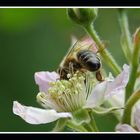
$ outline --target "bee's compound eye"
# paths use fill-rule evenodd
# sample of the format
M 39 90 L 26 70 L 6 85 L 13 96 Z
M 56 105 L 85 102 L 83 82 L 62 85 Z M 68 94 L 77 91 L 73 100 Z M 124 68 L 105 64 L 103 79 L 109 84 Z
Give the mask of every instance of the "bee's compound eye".
M 90 71 L 97 71 L 100 67 L 101 66 L 100 62 L 87 61 L 86 64 L 86 68 Z

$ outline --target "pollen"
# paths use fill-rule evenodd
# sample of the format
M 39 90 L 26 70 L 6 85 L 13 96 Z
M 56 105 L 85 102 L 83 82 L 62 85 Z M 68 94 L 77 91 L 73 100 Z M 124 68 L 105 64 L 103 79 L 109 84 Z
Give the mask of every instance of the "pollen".
M 76 110 L 80 108 L 85 104 L 86 100 L 86 95 L 85 90 L 86 92 L 85 86 L 85 82 L 84 84 L 85 79 L 85 75 L 79 72 L 77 72 L 68 80 L 58 80 L 55 82 L 50 82 L 51 88 L 49 88 L 48 92 L 52 101 L 53 101 L 55 105 L 59 106 L 59 111 L 69 111 L 71 112 Z M 69 77 L 69 74 L 68 75 Z
M 50 82 L 50 88 L 48 89 L 48 93 L 42 93 L 42 92 L 37 95 L 37 100 L 43 107 L 48 108 L 52 108 L 58 111 L 59 112 L 73 112 L 77 110 L 82 108 L 86 103 L 87 98 L 90 94 L 93 88 L 94 82 L 95 82 L 94 79 L 93 74 L 89 73 L 85 73 L 78 71 L 72 76 L 71 76 L 69 80 L 58 80 L 54 82 Z

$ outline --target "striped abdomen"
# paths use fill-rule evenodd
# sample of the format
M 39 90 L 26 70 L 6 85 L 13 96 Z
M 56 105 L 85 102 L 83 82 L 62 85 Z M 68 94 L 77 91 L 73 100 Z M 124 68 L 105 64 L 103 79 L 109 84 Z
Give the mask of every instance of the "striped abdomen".
M 100 58 L 96 55 L 97 54 L 89 50 L 81 50 L 83 51 L 79 51 L 77 54 L 77 59 L 78 61 L 83 67 L 84 68 L 90 71 L 95 71 L 99 70 L 99 69 L 101 66 Z

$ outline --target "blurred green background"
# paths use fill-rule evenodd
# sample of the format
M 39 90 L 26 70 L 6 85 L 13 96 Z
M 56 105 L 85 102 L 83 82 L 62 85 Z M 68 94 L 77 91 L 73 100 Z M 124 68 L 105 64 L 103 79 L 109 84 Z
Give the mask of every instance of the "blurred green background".
M 55 123 L 44 124 L 40 125 L 32 125 L 25 122 L 19 117 L 12 113 L 12 106 L 14 99 L 25 105 L 40 107 L 36 101 L 36 96 L 38 92 L 38 87 L 34 81 L 34 73 L 38 71 L 51 71 L 56 70 L 59 64 L 66 52 L 70 45 L 71 41 L 71 36 L 74 35 L 78 38 L 84 37 L 85 33 L 83 29 L 69 21 L 67 17 L 65 8 L 49 8 L 35 9 L 19 8 L 17 9 L 12 8 L 8 9 L 0 9 L 0 131 L 3 132 L 17 132 L 21 131 L 26 132 L 36 131 L 40 132 L 41 131 L 46 132 L 51 130 Z M 102 40 L 109 41 L 109 46 L 108 48 L 118 62 L 121 66 L 125 63 L 125 59 L 122 52 L 120 44 L 120 28 L 119 26 L 117 9 L 99 9 L 99 13 L 95 23 L 95 27 Z M 117 121 L 110 115 L 106 116 L 96 116 L 97 123 L 101 131 L 113 131 L 115 125 Z M 131 33 L 133 34 L 135 30 L 140 24 L 140 9 L 127 9 L 129 18 L 130 28 Z

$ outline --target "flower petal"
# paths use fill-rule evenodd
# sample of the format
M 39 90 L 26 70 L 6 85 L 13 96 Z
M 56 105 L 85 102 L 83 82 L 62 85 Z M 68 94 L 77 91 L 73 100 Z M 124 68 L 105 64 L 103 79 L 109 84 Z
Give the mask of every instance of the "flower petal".
M 107 88 L 105 92 L 107 92 L 105 94 L 105 98 L 109 98 L 109 97 L 118 93 L 122 91 L 120 90 L 123 90 L 126 86 L 128 82 L 129 78 L 129 66 L 125 64 L 124 63 L 123 70 L 117 77 L 116 77 L 114 81 L 108 81 L 107 86 Z
M 111 95 L 111 99 L 110 97 L 107 101 L 110 105 L 112 107 L 114 107 L 123 108 L 125 104 L 124 105 L 125 101 L 125 90 L 121 90 L 120 92 L 112 96 Z M 115 111 L 114 114 L 114 116 L 115 114 L 118 119 L 119 120 L 121 121 L 123 113 L 123 109 L 119 109 Z
M 125 90 L 119 90 L 121 91 L 116 94 L 112 96 L 107 100 L 111 105 L 111 106 L 118 107 L 124 107 L 125 99 Z
M 140 131 L 140 108 L 136 108 L 136 110 L 134 114 L 134 117 L 135 123 L 139 131 Z
M 57 81 L 55 80 L 59 78 L 59 75 L 55 72 L 50 72 L 46 71 L 48 72 L 43 71 L 41 72 L 36 72 L 34 76 L 36 84 L 40 87 L 39 88 L 40 92 L 45 92 L 46 94 L 49 87 L 50 87 L 49 82 Z
M 136 130 L 129 125 L 127 124 L 118 124 L 116 127 L 116 131 L 121 132 L 136 132 Z
M 92 107 L 98 106 L 102 104 L 104 100 L 108 99 L 108 98 L 113 96 L 114 95 L 119 93 L 122 92 L 122 91 L 126 86 L 128 82 L 129 78 L 129 66 L 125 64 L 123 67 L 124 70 L 117 76 L 118 77 L 114 79 L 112 78 L 109 79 L 109 78 L 103 82 L 96 85 L 91 94 L 88 98 L 87 100 L 86 109 L 87 107 L 94 108 Z
M 68 112 L 64 113 L 58 113 L 54 110 L 48 110 L 42 109 L 31 107 L 29 107 L 22 105 L 16 101 L 14 101 L 13 104 L 13 113 L 19 116 L 23 119 L 28 123 L 33 124 L 40 124 L 49 123 L 54 121 L 60 118 L 66 118 L 71 117 L 73 116 L 69 113 Z
M 94 89 L 94 90 L 90 96 L 88 96 L 87 102 L 85 106 L 85 108 L 92 108 L 99 105 L 103 102 L 104 98 L 104 96 L 107 84 L 107 81 L 105 81 L 101 83 L 96 85 Z

